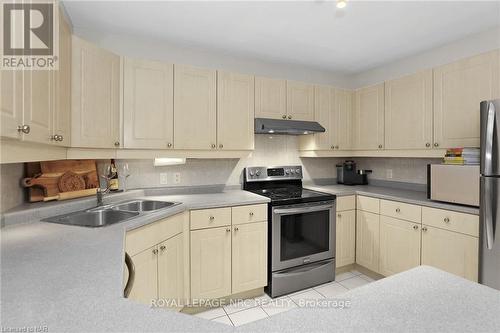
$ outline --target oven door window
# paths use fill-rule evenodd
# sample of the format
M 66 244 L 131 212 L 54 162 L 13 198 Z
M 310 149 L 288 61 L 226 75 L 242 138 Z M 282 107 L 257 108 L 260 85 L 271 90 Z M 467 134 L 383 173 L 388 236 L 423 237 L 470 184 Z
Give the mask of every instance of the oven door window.
M 280 243 L 280 258 L 281 262 L 289 260 L 329 251 L 329 239 L 330 235 L 329 210 L 289 215 L 282 215 L 280 221 L 281 232 Z

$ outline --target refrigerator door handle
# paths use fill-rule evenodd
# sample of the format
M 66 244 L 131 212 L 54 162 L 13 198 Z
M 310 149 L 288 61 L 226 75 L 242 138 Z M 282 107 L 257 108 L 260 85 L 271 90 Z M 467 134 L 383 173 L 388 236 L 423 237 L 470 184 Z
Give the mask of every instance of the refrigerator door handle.
M 493 219 L 495 218 L 492 205 L 493 191 L 490 180 L 483 178 L 483 194 L 482 192 L 483 198 L 481 208 L 483 210 L 482 214 L 485 231 L 486 245 L 489 250 L 493 249 L 494 237 L 494 232 L 493 227 L 494 223 Z
M 493 144 L 494 132 L 495 118 L 496 114 L 494 104 L 490 102 L 488 104 L 487 118 L 486 131 L 485 136 L 486 140 L 484 140 L 484 169 L 483 173 L 486 175 L 489 175 L 493 173 Z

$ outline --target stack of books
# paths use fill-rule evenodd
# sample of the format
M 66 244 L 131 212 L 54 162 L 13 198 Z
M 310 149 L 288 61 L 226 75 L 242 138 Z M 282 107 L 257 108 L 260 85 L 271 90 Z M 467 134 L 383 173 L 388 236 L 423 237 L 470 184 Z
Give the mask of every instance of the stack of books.
M 480 148 L 451 148 L 446 150 L 447 151 L 443 161 L 445 164 L 462 165 L 476 165 L 480 164 Z

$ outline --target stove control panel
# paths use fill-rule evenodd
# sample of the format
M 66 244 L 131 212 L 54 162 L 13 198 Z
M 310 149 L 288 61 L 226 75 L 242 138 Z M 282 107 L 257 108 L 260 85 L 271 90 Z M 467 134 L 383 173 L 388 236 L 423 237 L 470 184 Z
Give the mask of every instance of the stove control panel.
M 244 169 L 245 176 L 246 182 L 259 181 L 285 180 L 296 179 L 302 179 L 302 166 L 278 166 L 276 167 L 248 167 Z

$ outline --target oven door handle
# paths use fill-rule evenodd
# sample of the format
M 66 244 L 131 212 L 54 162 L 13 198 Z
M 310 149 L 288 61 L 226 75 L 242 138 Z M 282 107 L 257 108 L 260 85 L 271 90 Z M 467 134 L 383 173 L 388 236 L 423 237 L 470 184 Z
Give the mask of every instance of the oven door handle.
M 329 210 L 333 208 L 333 205 L 329 204 L 331 205 L 320 205 L 307 207 L 295 208 L 278 209 L 274 209 L 274 213 L 276 214 L 283 215 L 298 214 L 312 212 L 320 211 L 325 210 Z

